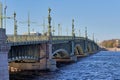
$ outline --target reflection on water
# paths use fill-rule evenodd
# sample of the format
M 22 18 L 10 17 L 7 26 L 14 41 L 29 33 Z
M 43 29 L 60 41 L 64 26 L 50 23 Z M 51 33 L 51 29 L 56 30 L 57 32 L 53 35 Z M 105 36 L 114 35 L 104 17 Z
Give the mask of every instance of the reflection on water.
M 120 52 L 114 52 L 106 51 L 102 51 L 98 53 L 93 55 L 79 60 L 78 62 L 68 65 L 65 66 L 60 68 L 58 71 L 54 72 L 37 72 L 37 74 L 33 74 L 32 73 L 33 77 L 25 80 L 120 80 Z

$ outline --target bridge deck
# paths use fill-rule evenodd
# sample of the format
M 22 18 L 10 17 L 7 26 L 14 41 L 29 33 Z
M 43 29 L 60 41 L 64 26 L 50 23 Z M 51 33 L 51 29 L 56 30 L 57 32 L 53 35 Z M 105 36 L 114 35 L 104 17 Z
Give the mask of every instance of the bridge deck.
M 15 36 L 11 35 L 8 35 L 7 43 L 8 43 L 15 46 L 16 45 L 21 45 L 34 44 L 43 43 L 47 43 L 49 41 L 49 37 L 47 36 L 31 35 L 19 35 Z M 52 42 L 53 44 L 58 43 L 65 43 L 72 40 L 74 38 L 71 36 L 52 36 Z M 84 40 L 87 38 L 81 37 L 75 37 L 76 40 Z

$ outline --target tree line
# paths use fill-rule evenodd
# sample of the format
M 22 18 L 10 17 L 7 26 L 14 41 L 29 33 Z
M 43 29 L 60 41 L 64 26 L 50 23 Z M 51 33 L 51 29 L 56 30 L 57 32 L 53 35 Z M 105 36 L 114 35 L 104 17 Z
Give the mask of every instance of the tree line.
M 120 44 L 115 40 L 119 40 L 117 39 L 113 39 L 111 40 L 103 40 L 105 41 L 101 42 L 100 46 L 101 45 L 104 47 L 109 48 L 120 47 Z

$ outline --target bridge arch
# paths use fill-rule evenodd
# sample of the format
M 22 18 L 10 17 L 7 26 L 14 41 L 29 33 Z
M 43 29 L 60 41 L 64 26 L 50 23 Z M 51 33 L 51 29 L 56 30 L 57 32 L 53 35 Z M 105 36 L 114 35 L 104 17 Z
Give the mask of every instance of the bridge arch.
M 64 49 L 59 49 L 55 51 L 54 50 L 52 58 L 69 58 L 69 53 Z
M 75 55 L 80 55 L 84 54 L 83 51 L 83 49 L 78 43 L 75 47 Z

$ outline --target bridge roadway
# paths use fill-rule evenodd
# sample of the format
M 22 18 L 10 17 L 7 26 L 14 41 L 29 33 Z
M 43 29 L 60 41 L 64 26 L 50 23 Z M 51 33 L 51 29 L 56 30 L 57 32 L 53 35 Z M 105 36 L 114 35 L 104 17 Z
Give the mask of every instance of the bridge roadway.
M 11 47 L 10 52 L 9 50 L 8 56 L 9 66 L 16 69 L 24 70 L 41 69 L 49 69 L 51 70 L 56 69 L 56 61 L 76 61 L 77 59 L 77 57 L 82 56 L 89 55 L 89 53 L 93 53 L 97 51 L 99 48 L 99 46 L 93 41 L 89 39 L 82 37 L 77 37 L 73 38 L 72 36 L 52 36 L 52 38 L 51 43 L 48 36 L 44 36 L 26 35 L 18 35 L 16 36 L 8 36 L 7 41 L 7 42 Z

